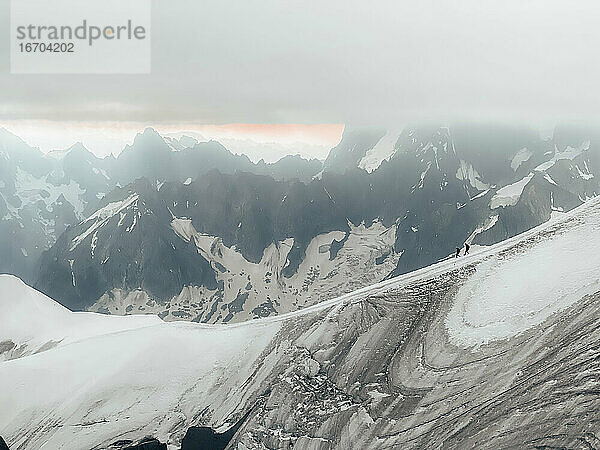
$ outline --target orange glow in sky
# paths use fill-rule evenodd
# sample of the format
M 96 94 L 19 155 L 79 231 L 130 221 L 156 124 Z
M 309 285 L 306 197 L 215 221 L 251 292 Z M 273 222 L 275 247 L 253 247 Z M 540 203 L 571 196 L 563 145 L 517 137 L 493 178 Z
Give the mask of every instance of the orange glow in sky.
M 339 142 L 344 126 L 341 124 L 227 124 L 225 125 L 201 125 L 196 128 L 201 134 L 203 133 L 208 136 L 219 135 L 230 138 L 251 139 L 262 142 L 302 142 L 334 146 Z
M 100 156 L 120 153 L 126 145 L 132 143 L 136 134 L 143 131 L 147 127 L 152 127 L 162 134 L 190 134 L 195 137 L 200 136 L 207 140 L 253 141 L 258 144 L 282 144 L 282 156 L 289 148 L 291 153 L 297 153 L 293 149 L 302 148 L 301 155 L 308 158 L 316 158 L 325 159 L 327 152 L 339 142 L 344 128 L 344 124 L 245 124 L 241 123 L 216 125 L 191 123 L 173 124 L 157 124 L 137 122 L 91 122 L 19 121 L 2 121 L 0 125 L 21 138 L 30 145 L 39 148 L 43 152 L 67 148 L 77 142 L 81 142 L 91 151 Z

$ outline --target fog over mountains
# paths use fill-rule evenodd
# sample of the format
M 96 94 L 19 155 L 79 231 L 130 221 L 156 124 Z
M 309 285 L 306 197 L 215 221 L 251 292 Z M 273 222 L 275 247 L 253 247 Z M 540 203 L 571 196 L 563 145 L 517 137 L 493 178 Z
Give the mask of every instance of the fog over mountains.
M 99 159 L 78 143 L 62 155 L 44 155 L 4 129 L 0 133 L 0 233 L 0 272 L 14 274 L 71 309 L 107 312 L 112 314 L 155 313 L 166 320 L 191 320 L 210 323 L 238 321 L 293 311 L 357 288 L 431 264 L 446 257 L 467 242 L 474 246 L 493 244 L 538 225 L 585 202 L 599 192 L 600 133 L 596 130 L 557 126 L 551 138 L 541 138 L 536 130 L 525 127 L 432 124 L 385 129 L 347 127 L 341 141 L 323 162 L 289 155 L 274 163 L 253 162 L 246 156 L 233 154 L 217 141 L 200 142 L 190 137 L 162 136 L 148 128 L 117 156 Z

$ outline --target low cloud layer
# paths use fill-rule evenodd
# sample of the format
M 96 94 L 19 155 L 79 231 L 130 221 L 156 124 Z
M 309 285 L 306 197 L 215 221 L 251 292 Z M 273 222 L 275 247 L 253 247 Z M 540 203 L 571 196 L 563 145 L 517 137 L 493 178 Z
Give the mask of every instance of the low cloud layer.
M 152 75 L 9 75 L 9 2 L 0 4 L 0 26 L 6 37 L 0 41 L 0 120 L 42 119 L 47 120 L 96 120 L 221 123 L 395 123 L 426 118 L 460 118 L 522 120 L 598 119 L 600 64 L 596 49 L 600 38 L 600 7 L 596 1 L 536 0 L 388 1 L 372 2 L 340 0 L 315 3 L 309 8 L 305 1 L 280 1 L 240 2 L 171 0 L 152 2 Z

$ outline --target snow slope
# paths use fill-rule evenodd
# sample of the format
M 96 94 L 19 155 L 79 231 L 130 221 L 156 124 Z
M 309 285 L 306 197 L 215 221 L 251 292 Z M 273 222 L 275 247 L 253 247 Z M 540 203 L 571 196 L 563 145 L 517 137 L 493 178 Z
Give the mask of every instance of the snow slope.
M 0 279 L 2 296 L 1 335 L 37 351 L 20 353 L 20 358 L 0 363 L 1 380 L 11 383 L 11 388 L 0 393 L 0 435 L 9 437 L 10 448 L 67 449 L 89 449 L 101 442 L 107 445 L 116 440 L 123 430 L 138 430 L 142 437 L 149 433 L 167 440 L 175 419 L 192 413 L 197 404 L 215 403 L 226 412 L 240 401 L 227 385 L 223 393 L 223 379 L 240 384 L 250 373 L 252 364 L 280 327 L 278 323 L 257 323 L 242 327 L 206 326 L 182 322 L 166 323 L 154 316 L 109 316 L 93 313 L 73 313 L 11 276 L 2 275 Z M 37 438 L 29 435 L 32 424 L 38 424 Z M 59 343 L 54 346 L 37 347 L 43 341 Z M 164 411 L 173 411 L 166 419 Z M 55 429 L 56 420 L 63 425 Z
M 511 168 L 515 171 L 520 167 L 522 163 L 526 162 L 530 159 L 533 154 L 533 151 L 529 149 L 525 147 L 523 148 L 517 152 L 511 161 Z
M 482 181 L 481 182 L 481 177 L 471 164 L 461 159 L 459 168 L 457 169 L 456 178 L 460 180 L 468 182 L 471 186 L 479 191 L 483 191 L 489 188 L 490 186 Z
M 370 173 L 377 169 L 383 161 L 387 161 L 392 158 L 396 151 L 396 144 L 402 132 L 402 129 L 397 129 L 395 130 L 388 130 L 384 136 L 380 139 L 372 149 L 368 150 L 363 158 L 358 162 L 358 167 L 363 169 Z
M 536 355 L 553 355 L 572 344 L 590 336 L 588 331 L 561 340 L 561 334 L 578 316 L 566 320 L 560 316 L 600 291 L 598 251 L 600 247 L 600 197 L 566 214 L 556 215 L 550 222 L 494 246 L 477 248 L 470 256 L 453 259 L 286 314 L 233 325 L 207 325 L 179 322 L 130 325 L 131 317 L 115 318 L 91 314 L 104 328 L 112 318 L 130 324 L 119 331 L 85 334 L 88 327 L 72 328 L 71 341 L 39 353 L 0 363 L 0 376 L 5 388 L 0 391 L 0 433 L 12 448 L 75 449 L 100 448 L 120 439 L 138 439 L 149 434 L 176 447 L 188 426 L 198 424 L 224 429 L 252 410 L 233 444 L 233 448 L 304 448 L 318 448 L 325 439 L 329 448 L 420 448 L 428 441 L 433 448 L 498 448 L 501 441 L 520 448 L 540 433 L 581 421 L 567 420 L 570 411 L 590 410 L 590 401 L 578 404 L 581 395 L 574 395 L 568 405 L 552 392 L 553 384 L 544 385 L 549 394 L 530 398 L 527 390 L 504 400 L 504 396 L 533 377 L 548 372 L 535 367 L 535 373 L 514 381 Z M 41 308 L 53 330 L 69 319 L 77 323 L 87 315 L 70 313 L 11 278 L 2 277 L 1 292 L 11 292 L 13 301 L 27 297 L 22 303 L 24 309 Z M 595 327 L 593 303 L 587 303 L 577 328 Z M 488 413 L 476 405 L 489 405 L 494 400 L 494 419 L 477 420 Z M 519 415 L 519 408 L 533 408 L 540 397 L 547 399 L 534 413 Z M 552 378 L 555 384 L 567 370 L 560 360 Z M 20 337 L 27 333 L 13 324 L 9 334 Z M 10 313 L 10 302 L 3 300 L 3 322 Z M 571 433 L 560 433 L 569 448 Z M 573 359 L 585 352 L 573 349 Z M 514 427 L 524 421 L 528 426 Z
M 562 160 L 573 160 L 589 149 L 590 145 L 590 141 L 586 141 L 576 148 L 568 146 L 562 152 L 556 149 L 554 154 L 552 158 L 545 162 L 537 166 L 534 170 L 539 171 L 545 171 L 551 168 L 557 161 Z
M 105 225 L 111 217 L 122 212 L 139 199 L 137 194 L 133 194 L 123 201 L 112 202 L 101 208 L 85 220 L 84 223 L 91 223 L 91 225 L 81 234 L 73 238 L 70 250 L 71 251 L 81 243 L 88 236 L 99 228 Z
M 513 206 L 517 204 L 525 187 L 533 177 L 533 173 L 530 173 L 522 179 L 512 184 L 503 187 L 497 191 L 490 201 L 490 208 L 493 209 L 500 207 Z
M 26 285 L 19 279 L 10 275 L 0 275 L 0 344 L 4 343 L 4 352 L 0 353 L 0 361 L 20 357 L 95 336 L 154 325 L 162 322 L 158 317 L 141 315 L 123 317 L 84 312 L 72 312 L 53 300 Z
M 218 290 L 211 290 L 201 286 L 186 286 L 166 304 L 153 301 L 145 291 L 126 292 L 116 289 L 100 298 L 88 310 L 121 315 L 122 311 L 154 313 L 166 320 L 188 319 L 207 323 L 238 322 L 268 315 L 284 313 L 310 305 L 331 297 L 331 291 L 339 294 L 350 291 L 386 277 L 396 266 L 402 253 L 393 251 L 397 226 L 386 227 L 379 221 L 356 226 L 349 222 L 349 232 L 335 231 L 315 236 L 308 245 L 303 259 L 294 275 L 287 277 L 283 275 L 294 240 L 290 238 L 268 245 L 258 263 L 250 262 L 233 246 L 227 247 L 220 237 L 199 233 L 189 218 L 172 216 L 171 229 L 178 237 L 187 242 L 193 242 L 197 250 L 211 265 L 222 288 Z M 331 248 L 335 241 L 343 244 L 332 258 Z
M 478 265 L 475 273 L 459 290 L 453 307 L 447 319 L 451 340 L 458 345 L 472 346 L 512 336 L 541 323 L 551 315 L 570 306 L 584 296 L 600 291 L 600 220 L 596 219 L 577 224 L 567 233 L 558 233 L 552 240 L 541 240 L 522 254 L 513 254 L 509 256 L 495 256 Z

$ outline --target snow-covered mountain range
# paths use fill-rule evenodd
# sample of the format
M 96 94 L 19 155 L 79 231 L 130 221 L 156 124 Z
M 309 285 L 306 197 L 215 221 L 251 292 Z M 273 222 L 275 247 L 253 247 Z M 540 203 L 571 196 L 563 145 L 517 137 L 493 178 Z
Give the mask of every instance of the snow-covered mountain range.
M 273 164 L 253 163 L 245 156 L 235 155 L 216 142 L 203 142 L 183 136 L 165 138 L 148 128 L 116 158 L 98 159 L 79 144 L 58 159 L 46 157 L 4 131 L 0 155 L 7 161 L 0 176 L 0 247 L 5 255 L 0 272 L 14 273 L 70 308 L 116 314 L 155 313 L 168 320 L 191 320 L 208 323 L 238 321 L 295 311 L 327 298 L 434 263 L 466 243 L 482 245 L 493 244 L 548 221 L 553 212 L 568 211 L 600 192 L 597 175 L 600 159 L 598 133 L 559 126 L 552 137 L 541 139 L 535 131 L 519 127 L 455 126 L 407 126 L 397 130 L 347 128 L 341 141 L 324 162 L 288 156 Z
M 321 162 L 314 160 L 310 161 L 294 156 L 288 156 L 273 164 L 253 163 L 245 156 L 233 154 L 216 141 L 200 142 L 191 136 L 163 137 L 150 128 L 137 135 L 131 146 L 127 146 L 118 157 L 98 158 L 80 143 L 62 151 L 51 152 L 45 155 L 5 129 L 0 129 L 0 253 L 5 257 L 0 260 L 0 273 L 12 273 L 32 281 L 41 253 L 53 245 L 64 230 L 86 218 L 102 205 L 101 200 L 113 190 L 143 177 L 154 183 L 193 180 L 214 169 L 224 173 L 234 173 L 239 170 L 265 175 L 278 179 L 296 178 L 308 180 L 321 169 Z
M 0 380 L 0 433 L 11 449 L 71 449 L 128 448 L 142 441 L 187 450 L 211 443 L 212 448 L 344 449 L 349 448 L 593 448 L 598 446 L 598 323 L 600 316 L 600 201 L 596 197 L 568 213 L 554 212 L 551 221 L 492 246 L 474 246 L 470 255 L 448 260 L 287 314 L 229 325 L 162 321 L 156 316 L 113 317 L 94 313 L 69 311 L 12 276 L 0 276 Z M 195 240 L 191 226 L 180 223 L 171 232 Z M 513 185 L 500 197 L 512 198 L 516 189 Z

